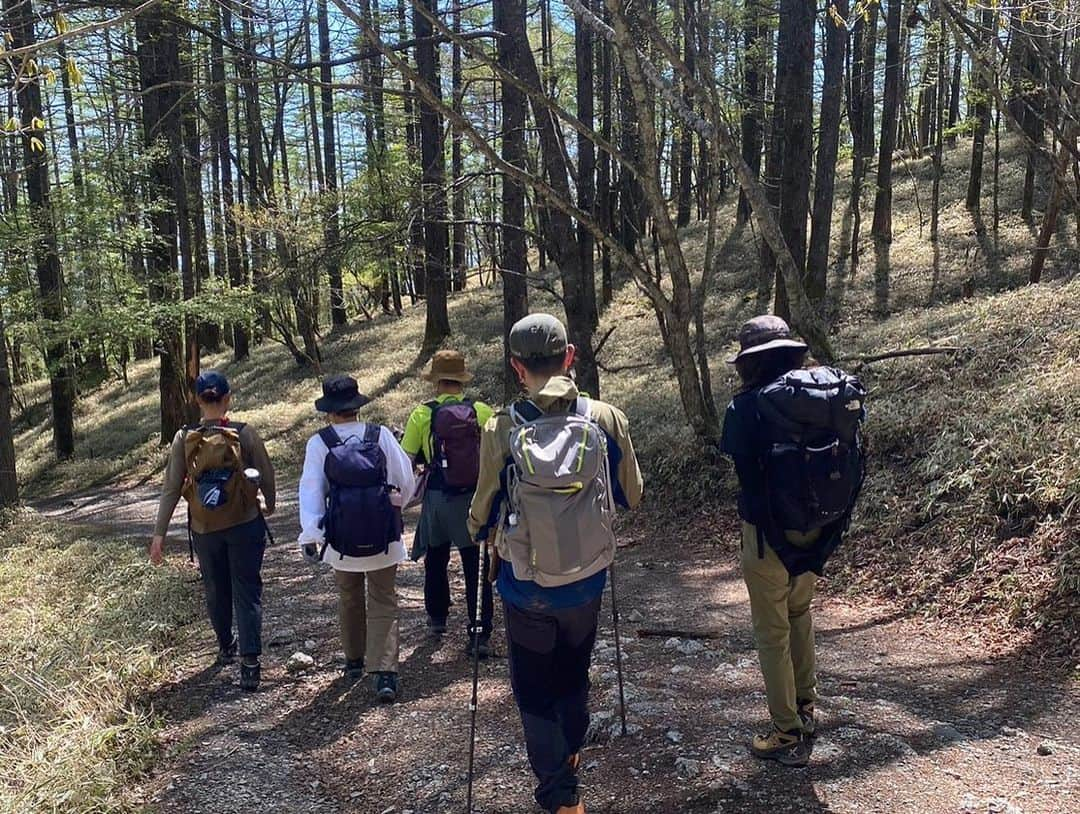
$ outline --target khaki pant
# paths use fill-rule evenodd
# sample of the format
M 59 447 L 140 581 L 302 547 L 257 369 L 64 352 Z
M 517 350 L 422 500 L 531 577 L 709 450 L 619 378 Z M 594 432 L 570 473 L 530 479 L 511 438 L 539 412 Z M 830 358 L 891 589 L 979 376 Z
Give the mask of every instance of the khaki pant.
M 792 578 L 771 547 L 764 543 L 764 558 L 759 558 L 757 528 L 743 521 L 742 528 L 742 568 L 750 599 L 753 629 L 765 686 L 770 716 L 774 725 L 783 732 L 801 728 L 797 710 L 797 700 L 816 700 L 816 672 L 813 624 L 810 609 L 817 578 L 815 574 L 808 573 Z
M 353 661 L 363 658 L 367 671 L 397 673 L 399 653 L 399 626 L 398 599 L 396 591 L 396 565 L 387 568 L 368 572 L 353 572 L 334 570 L 335 580 L 339 590 L 339 616 L 343 649 L 347 659 Z

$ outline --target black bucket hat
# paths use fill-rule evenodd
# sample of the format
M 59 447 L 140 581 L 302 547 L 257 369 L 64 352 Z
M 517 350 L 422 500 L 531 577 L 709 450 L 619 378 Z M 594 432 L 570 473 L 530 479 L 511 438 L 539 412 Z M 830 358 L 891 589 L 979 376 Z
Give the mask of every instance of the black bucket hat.
M 747 321 L 740 329 L 737 337 L 740 344 L 740 352 L 727 360 L 729 364 L 733 364 L 738 360 L 749 355 L 780 348 L 793 348 L 807 350 L 808 346 L 804 343 L 792 338 L 791 329 L 783 319 L 774 315 L 762 315 Z
M 327 378 L 323 383 L 323 396 L 315 401 L 316 410 L 323 413 L 343 413 L 355 411 L 370 402 L 369 398 L 358 391 L 358 384 L 354 378 L 347 376 L 341 375 Z

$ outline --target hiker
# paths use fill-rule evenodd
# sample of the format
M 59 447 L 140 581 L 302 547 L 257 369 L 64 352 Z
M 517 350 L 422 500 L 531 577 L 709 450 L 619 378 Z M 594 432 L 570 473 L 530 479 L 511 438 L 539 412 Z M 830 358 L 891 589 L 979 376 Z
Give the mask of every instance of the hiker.
M 228 416 L 231 400 L 230 386 L 224 374 L 211 370 L 198 375 L 194 386 L 201 419 L 177 432 L 171 445 L 149 556 L 154 565 L 162 563 L 164 540 L 175 508 L 182 495 L 187 503 L 190 541 L 201 570 L 209 619 L 217 637 L 219 650 L 215 666 L 227 666 L 240 657 L 240 687 L 253 693 L 260 683 L 262 564 L 268 530 L 265 519 L 275 511 L 275 471 L 260 437 L 251 425 L 231 422 Z M 258 495 L 260 491 L 266 506 L 260 509 Z M 237 635 L 233 634 L 234 613 Z
M 344 679 L 352 684 L 361 679 L 366 669 L 371 673 L 377 700 L 392 704 L 398 697 L 399 619 L 396 573 L 405 556 L 402 534 L 401 507 L 409 501 L 414 491 L 412 464 L 387 427 L 358 421 L 358 410 L 370 400 L 359 392 L 355 378 L 334 375 L 323 382 L 323 396 L 315 401 L 315 410 L 326 415 L 330 423 L 308 441 L 299 490 L 300 535 L 298 542 L 304 559 L 312 563 L 328 563 L 333 569 L 339 594 L 338 607 L 342 645 L 345 654 Z
M 846 529 L 863 477 L 862 453 L 857 428 L 864 415 L 865 392 L 857 380 L 833 368 L 804 369 L 809 348 L 793 337 L 786 321 L 767 314 L 746 322 L 739 331 L 740 352 L 728 362 L 735 365 L 742 385 L 725 413 L 721 449 L 733 459 L 740 487 L 738 510 L 741 520 L 741 565 L 750 600 L 752 623 L 772 726 L 769 733 L 752 738 L 752 754 L 790 766 L 807 765 L 816 728 L 817 684 L 813 622 L 810 608 L 818 575 Z
M 469 516 L 469 531 L 482 542 L 494 535 L 498 592 L 503 599 L 512 690 L 522 719 L 529 759 L 538 781 L 534 798 L 545 811 L 561 814 L 584 814 L 577 775 L 588 723 L 589 669 L 608 566 L 613 562 L 616 545 L 612 527 L 615 504 L 630 509 L 640 502 L 643 486 L 625 415 L 612 405 L 580 395 L 570 373 L 576 354 L 559 319 L 536 313 L 516 322 L 509 334 L 511 364 L 529 396 L 498 413 L 483 429 L 478 485 Z
M 435 398 L 416 407 L 408 419 L 401 445 L 416 465 L 424 467 L 425 491 L 412 551 L 413 561 L 424 558 L 425 577 L 424 596 L 429 632 L 436 638 L 445 634 L 451 599 L 448 571 L 451 546 L 457 548 L 464 573 L 469 624 L 467 654 L 487 658 L 492 627 L 493 600 L 491 583 L 480 576 L 480 552 L 467 527 L 467 519 L 479 472 L 480 431 L 494 413 L 486 403 L 465 398 L 463 387 L 473 379 L 460 352 L 444 349 L 436 353 L 422 377 L 434 386 Z M 479 626 L 477 616 L 478 594 L 481 598 Z

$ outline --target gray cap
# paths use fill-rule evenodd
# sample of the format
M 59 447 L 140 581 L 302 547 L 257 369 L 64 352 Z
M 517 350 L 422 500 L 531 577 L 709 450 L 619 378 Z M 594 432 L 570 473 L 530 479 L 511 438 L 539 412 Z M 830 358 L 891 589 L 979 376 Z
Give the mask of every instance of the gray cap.
M 538 313 L 529 315 L 515 323 L 510 331 L 509 338 L 510 351 L 513 356 L 523 359 L 530 359 L 552 357 L 566 352 L 568 345 L 567 334 L 564 325 L 556 317 L 546 314 Z
M 806 344 L 793 338 L 789 326 L 783 319 L 774 315 L 761 315 L 750 320 L 743 324 L 738 333 L 738 340 L 740 344 L 740 352 L 728 360 L 729 365 L 749 355 L 781 348 L 808 349 Z

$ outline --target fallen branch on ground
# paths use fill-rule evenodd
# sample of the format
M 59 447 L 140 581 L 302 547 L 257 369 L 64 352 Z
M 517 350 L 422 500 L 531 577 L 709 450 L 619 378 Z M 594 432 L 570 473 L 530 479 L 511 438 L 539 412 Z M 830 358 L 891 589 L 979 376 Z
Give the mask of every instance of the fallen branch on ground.
M 674 638 L 704 640 L 717 640 L 723 638 L 724 634 L 720 631 L 694 631 L 686 630 L 661 628 L 657 629 L 644 628 L 636 630 L 638 638 Z
M 956 346 L 939 346 L 937 347 L 928 347 L 899 350 L 880 354 L 845 357 L 837 360 L 839 362 L 857 362 L 870 363 L 887 359 L 925 355 L 932 355 L 961 352 L 964 348 Z

